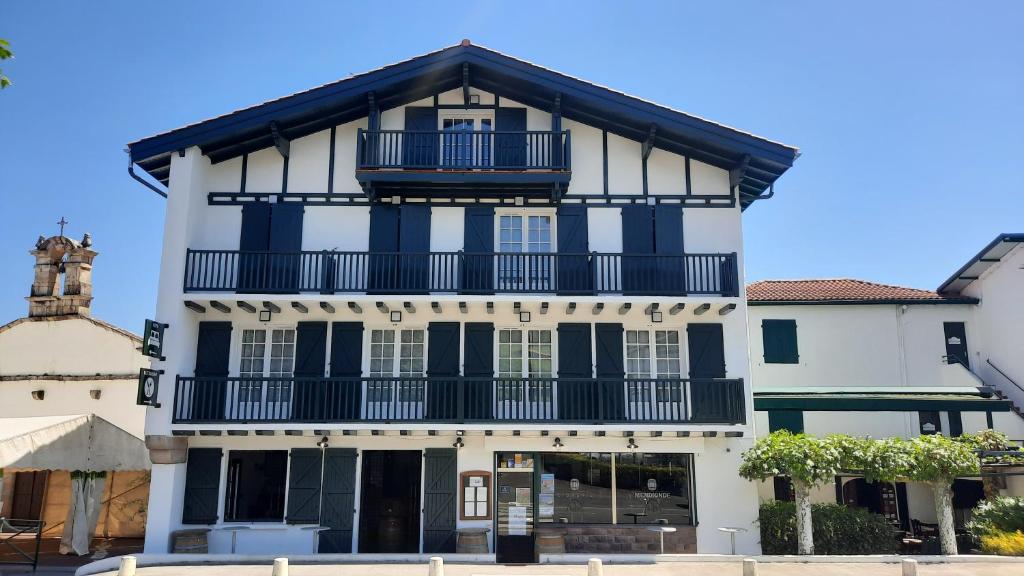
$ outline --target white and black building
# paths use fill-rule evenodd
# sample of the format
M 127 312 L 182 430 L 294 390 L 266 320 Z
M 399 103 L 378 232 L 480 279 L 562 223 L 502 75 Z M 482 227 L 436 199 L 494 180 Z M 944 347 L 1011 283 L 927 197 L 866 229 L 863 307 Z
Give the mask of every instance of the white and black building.
M 149 409 L 146 429 L 154 461 L 146 550 L 168 552 L 176 530 L 208 529 L 209 552 L 454 554 L 460 529 L 487 528 L 489 552 L 500 561 L 535 561 L 539 552 L 657 553 L 660 526 L 677 529 L 665 535 L 665 552 L 729 552 L 729 536 L 718 527 L 747 527 L 736 539 L 739 553 L 756 553 L 757 487 L 736 475 L 741 453 L 753 442 L 753 406 L 749 381 L 741 216 L 795 161 L 797 149 L 587 82 L 465 42 L 455 46 L 129 144 L 134 176 L 144 171 L 165 187 L 147 184 L 168 198 L 156 320 L 167 324 L 159 408 Z

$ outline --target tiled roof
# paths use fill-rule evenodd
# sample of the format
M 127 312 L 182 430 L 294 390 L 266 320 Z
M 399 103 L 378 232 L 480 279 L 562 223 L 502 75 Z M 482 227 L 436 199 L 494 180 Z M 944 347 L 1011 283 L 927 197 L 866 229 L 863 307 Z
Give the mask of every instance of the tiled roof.
M 769 280 L 754 282 L 746 287 L 747 302 L 814 303 L 974 303 L 973 299 L 943 296 L 933 291 L 882 284 L 853 279 L 810 279 L 806 280 Z

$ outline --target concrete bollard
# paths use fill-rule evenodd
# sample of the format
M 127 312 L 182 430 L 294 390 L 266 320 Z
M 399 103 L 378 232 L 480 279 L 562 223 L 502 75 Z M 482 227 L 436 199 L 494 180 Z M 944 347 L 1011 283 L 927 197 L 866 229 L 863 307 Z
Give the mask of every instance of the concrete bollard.
M 135 576 L 137 563 L 136 558 L 129 555 L 121 557 L 120 564 L 118 572 L 118 576 Z
M 429 565 L 428 576 L 444 576 L 444 567 L 443 558 L 434 556 L 429 559 Z
M 902 572 L 902 576 L 917 576 L 918 572 L 917 571 L 918 561 L 913 559 L 901 559 Z
M 588 560 L 587 576 L 603 576 L 603 567 L 602 560 L 598 558 L 592 558 Z
M 272 576 L 288 576 L 289 570 L 288 558 L 277 558 L 273 560 Z
M 757 576 L 758 572 L 758 565 L 757 560 L 748 558 L 742 561 L 742 572 L 743 576 Z

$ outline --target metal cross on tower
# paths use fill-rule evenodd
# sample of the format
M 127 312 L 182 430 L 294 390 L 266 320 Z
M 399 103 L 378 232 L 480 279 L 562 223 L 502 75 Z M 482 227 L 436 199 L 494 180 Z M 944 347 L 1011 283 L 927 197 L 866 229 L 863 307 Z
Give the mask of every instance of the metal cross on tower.
M 60 236 L 62 236 L 63 238 L 64 226 L 69 222 L 65 220 L 65 219 L 62 215 L 62 218 L 57 223 L 60 227 Z

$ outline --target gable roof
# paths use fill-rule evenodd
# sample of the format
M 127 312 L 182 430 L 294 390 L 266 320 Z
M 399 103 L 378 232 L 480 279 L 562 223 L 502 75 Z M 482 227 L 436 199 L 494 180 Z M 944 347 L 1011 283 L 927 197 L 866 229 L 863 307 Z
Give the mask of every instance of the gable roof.
M 937 291 L 942 294 L 957 295 L 965 288 L 990 268 L 996 265 L 1019 244 L 1024 243 L 1024 233 L 1004 233 L 999 235 L 941 285 Z
M 976 299 L 945 296 L 933 291 L 882 284 L 853 279 L 808 279 L 804 280 L 769 280 L 754 282 L 745 288 L 749 305 L 790 304 L 968 304 L 977 303 Z
M 139 336 L 129 331 L 104 321 L 88 316 L 76 315 L 51 316 L 47 317 L 23 317 L 10 322 L 4 325 L 0 326 L 0 333 L 9 330 L 23 323 L 32 322 L 48 322 L 72 320 L 83 320 L 102 328 L 129 339 L 140 345 L 143 339 Z
M 378 107 L 383 111 L 463 86 L 463 65 L 468 65 L 470 85 L 538 109 L 551 111 L 556 94 L 560 94 L 561 116 L 638 141 L 645 141 L 653 125 L 657 126 L 653 145 L 725 169 L 743 168 L 739 188 L 745 205 L 762 193 L 791 166 L 799 154 L 798 149 L 530 63 L 465 41 L 459 44 L 324 85 L 142 139 L 128 144 L 131 161 L 166 185 L 169 179 L 170 153 L 196 145 L 215 163 L 274 145 L 269 123 L 276 122 L 280 134 L 288 139 L 298 138 L 369 115 L 368 93 L 372 91 Z

